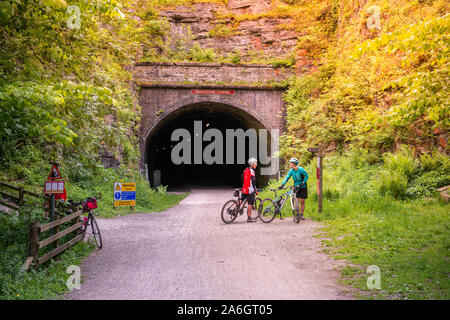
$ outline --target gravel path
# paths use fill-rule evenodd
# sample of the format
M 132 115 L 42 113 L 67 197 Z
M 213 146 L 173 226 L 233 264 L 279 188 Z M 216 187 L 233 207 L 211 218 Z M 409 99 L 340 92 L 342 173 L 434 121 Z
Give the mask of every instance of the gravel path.
M 333 269 L 340 263 L 320 252 L 320 241 L 312 236 L 319 224 L 308 219 L 297 225 L 289 218 L 282 221 L 278 219 L 269 224 L 259 222 L 248 224 L 245 217 L 240 215 L 232 225 L 224 225 L 220 217 L 220 211 L 224 202 L 232 197 L 232 189 L 205 189 L 197 188 L 178 205 L 164 212 L 129 215 L 112 219 L 100 219 L 99 223 L 104 240 L 104 247 L 87 258 L 82 265 L 82 274 L 85 280 L 80 290 L 76 290 L 64 296 L 65 299 L 352 299 L 351 295 L 337 285 L 339 273 Z

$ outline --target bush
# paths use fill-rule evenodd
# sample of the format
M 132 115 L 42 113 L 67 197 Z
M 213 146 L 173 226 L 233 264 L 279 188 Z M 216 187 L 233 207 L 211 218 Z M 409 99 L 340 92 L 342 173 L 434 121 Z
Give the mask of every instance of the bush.
M 436 170 L 442 167 L 445 171 L 450 169 L 450 158 L 444 154 L 436 151 L 435 151 L 430 154 L 422 154 L 420 157 L 420 162 L 423 169 L 428 171 L 429 170 Z
M 405 175 L 408 179 L 411 178 L 414 173 L 419 166 L 418 160 L 414 158 L 413 152 L 405 146 L 402 146 L 399 151 L 400 152 L 394 153 L 386 153 L 383 155 L 384 163 L 384 167 L 388 170 L 393 171 L 397 171 Z
M 406 191 L 406 196 L 413 198 L 425 197 L 429 197 L 433 196 L 437 194 L 437 189 L 446 185 L 450 185 L 450 172 L 441 168 L 440 170 L 435 170 L 426 172 L 418 176 L 411 180 Z
M 216 53 L 214 49 L 210 48 L 203 49 L 197 44 L 191 48 L 189 52 L 190 60 L 197 62 L 211 62 L 215 61 L 216 57 Z
M 382 170 L 380 174 L 378 189 L 381 195 L 390 195 L 396 198 L 404 198 L 408 182 L 408 178 L 404 172 L 400 171 Z

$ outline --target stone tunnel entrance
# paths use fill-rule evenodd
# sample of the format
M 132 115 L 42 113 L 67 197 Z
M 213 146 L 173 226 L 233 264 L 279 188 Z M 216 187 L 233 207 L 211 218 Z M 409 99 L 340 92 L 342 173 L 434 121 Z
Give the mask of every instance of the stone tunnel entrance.
M 170 188 L 189 185 L 207 186 L 220 185 L 225 185 L 238 188 L 241 184 L 241 175 L 246 166 L 247 160 L 250 156 L 250 139 L 245 137 L 245 156 L 238 156 L 237 150 L 239 143 L 234 139 L 232 149 L 226 147 L 226 129 L 241 129 L 245 131 L 251 128 L 256 130 L 256 137 L 260 129 L 266 129 L 263 124 L 249 113 L 228 104 L 210 101 L 191 104 L 181 107 L 164 118 L 147 138 L 145 149 L 145 159 L 150 173 L 160 172 L 160 184 L 166 185 Z M 195 143 L 200 143 L 202 153 L 208 145 L 214 142 L 215 137 L 203 142 L 201 138 L 193 142 L 200 126 L 203 134 L 209 129 L 218 129 L 223 137 L 222 157 L 214 151 L 210 154 L 223 160 L 208 165 L 202 157 L 201 164 L 195 164 L 194 156 L 195 150 Z M 189 133 L 191 155 L 189 163 L 175 164 L 172 158 L 172 150 L 181 140 L 171 141 L 172 133 L 177 129 L 186 129 Z M 269 177 L 260 175 L 260 166 L 257 170 L 257 185 L 261 186 L 266 183 Z M 227 163 L 231 157 L 230 150 L 234 159 L 233 164 Z M 197 129 L 194 133 L 194 122 L 197 122 Z M 155 178 L 151 177 L 151 183 L 155 183 Z M 259 148 L 258 146 L 256 155 L 258 159 Z M 267 132 L 268 142 L 271 134 Z
M 266 129 L 267 148 L 270 148 L 272 135 L 282 134 L 284 127 L 284 110 L 283 95 L 284 89 L 280 84 L 291 76 L 291 70 L 266 65 L 213 63 L 139 63 L 135 65 L 134 74 L 139 90 L 139 102 L 142 114 L 140 128 L 141 168 L 146 172 L 151 186 L 165 185 L 170 187 L 193 185 L 225 185 L 237 187 L 241 185 L 241 174 L 246 166 L 250 153 L 248 136 L 245 140 L 245 151 L 240 151 L 238 160 L 236 149 L 239 144 L 236 139 L 233 148 L 226 146 L 227 138 L 226 129 L 241 129 L 245 131 L 251 128 L 256 130 L 257 141 L 251 145 L 256 145 L 256 151 L 252 149 L 259 161 L 263 160 L 258 149 L 259 129 Z M 199 150 L 195 148 L 194 122 L 201 125 L 203 133 L 212 128 L 217 129 L 224 141 L 222 162 L 208 163 L 200 156 L 200 163 L 194 159 L 202 154 L 215 141 L 215 137 L 203 142 Z M 192 141 L 190 147 L 191 163 L 174 163 L 171 152 L 185 139 L 180 137 L 171 142 L 172 133 L 177 129 L 184 129 L 184 133 L 188 134 Z M 257 174 L 257 185 L 262 187 L 277 171 L 272 170 L 267 174 L 267 168 L 262 176 L 260 165 Z M 231 163 L 227 158 L 233 152 L 235 160 Z M 263 153 L 270 157 L 270 149 Z M 273 167 L 266 163 L 265 167 Z

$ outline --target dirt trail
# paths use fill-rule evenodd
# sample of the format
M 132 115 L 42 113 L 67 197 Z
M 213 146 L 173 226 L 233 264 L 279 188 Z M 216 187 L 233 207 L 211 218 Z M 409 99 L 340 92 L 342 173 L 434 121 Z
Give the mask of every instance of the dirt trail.
M 64 299 L 352 299 L 337 283 L 339 273 L 333 269 L 340 263 L 320 252 L 320 241 L 312 236 L 319 224 L 310 220 L 302 221 L 298 226 L 290 218 L 282 221 L 278 219 L 267 225 L 260 222 L 248 224 L 244 216 L 239 217 L 232 225 L 224 225 L 220 217 L 220 210 L 223 203 L 233 195 L 231 189 L 203 189 L 197 188 L 177 206 L 163 212 L 146 214 L 136 214 L 110 219 L 101 219 L 99 223 L 104 239 L 104 248 L 87 258 L 82 265 L 82 274 L 84 278 L 81 289 L 65 295 Z

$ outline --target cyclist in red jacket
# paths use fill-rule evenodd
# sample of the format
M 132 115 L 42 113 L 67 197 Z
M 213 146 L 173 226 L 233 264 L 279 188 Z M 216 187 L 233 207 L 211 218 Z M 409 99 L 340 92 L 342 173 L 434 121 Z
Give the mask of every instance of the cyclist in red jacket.
M 256 187 L 256 175 L 255 170 L 257 166 L 257 159 L 251 157 L 248 161 L 249 166 L 244 171 L 242 175 L 242 179 L 243 185 L 242 192 L 241 201 L 247 199 L 247 211 L 248 217 L 247 222 L 256 222 L 251 218 L 253 207 L 255 200 L 255 194 L 257 194 Z

